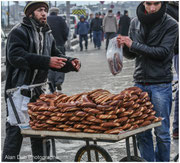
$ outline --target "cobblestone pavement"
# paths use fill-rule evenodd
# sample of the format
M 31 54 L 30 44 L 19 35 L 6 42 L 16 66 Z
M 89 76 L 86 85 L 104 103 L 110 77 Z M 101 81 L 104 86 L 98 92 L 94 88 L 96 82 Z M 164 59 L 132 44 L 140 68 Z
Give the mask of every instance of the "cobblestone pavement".
M 76 94 L 81 92 L 88 91 L 99 88 L 106 89 L 113 93 L 120 93 L 123 89 L 128 87 L 133 86 L 133 80 L 132 76 L 134 67 L 134 61 L 124 59 L 124 66 L 122 72 L 116 76 L 114 76 L 110 73 L 106 59 L 106 52 L 104 49 L 104 42 L 101 50 L 94 49 L 92 43 L 89 43 L 88 51 L 79 52 L 79 47 L 76 51 L 67 53 L 67 56 L 78 57 L 81 61 L 82 66 L 80 72 L 76 73 L 77 72 L 71 72 L 66 74 L 65 81 L 62 87 L 63 93 L 70 95 Z M 57 156 L 61 161 L 66 162 L 70 162 L 74 161 L 75 155 L 78 149 L 84 145 L 85 145 L 85 141 L 70 140 L 68 141 L 56 140 Z M 108 151 L 114 161 L 118 161 L 122 158 L 126 156 L 125 143 L 124 139 L 122 141 L 115 143 L 106 143 L 102 142 L 98 144 Z M 23 143 L 20 155 L 21 161 L 29 162 L 32 161 L 30 145 L 29 138 L 24 138 Z M 2 96 L 1 101 L 2 99 L 2 116 L 1 131 L 2 129 L 1 136 L 1 147 L 3 147 L 4 140 L 5 136 L 5 130 L 4 126 L 5 122 L 5 105 L 3 95 L 3 91 L 4 83 L 2 83 L 2 93 L 1 91 Z M 171 162 L 178 151 L 178 141 L 172 141 L 171 156 Z M 171 124 L 173 119 L 173 113 L 171 119 Z

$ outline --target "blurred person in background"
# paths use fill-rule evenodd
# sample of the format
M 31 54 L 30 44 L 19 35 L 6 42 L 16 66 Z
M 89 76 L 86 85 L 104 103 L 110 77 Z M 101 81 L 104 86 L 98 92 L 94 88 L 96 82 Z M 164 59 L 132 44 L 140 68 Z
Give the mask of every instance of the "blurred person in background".
M 124 10 L 124 14 L 121 18 L 119 22 L 119 34 L 123 35 L 124 36 L 128 36 L 129 27 L 130 25 L 130 21 L 131 21 L 128 15 L 128 11 L 126 10 Z
M 52 31 L 52 35 L 53 35 L 56 42 L 56 45 L 59 51 L 60 50 L 64 56 L 65 54 L 65 44 L 68 38 L 68 36 L 69 30 L 65 21 L 61 16 L 58 16 L 59 10 L 59 8 L 53 7 L 49 10 L 50 14 L 47 18 L 47 22 L 49 25 Z M 62 85 L 64 81 L 65 75 L 65 73 L 61 72 L 54 71 L 50 69 L 48 73 L 48 80 L 51 81 L 52 84 L 56 91 L 61 91 L 62 89 Z
M 120 22 L 121 14 L 119 10 L 116 14 L 117 25 L 119 25 L 119 20 Z
M 89 28 L 89 24 L 85 19 L 84 15 L 81 15 L 80 17 L 80 21 L 78 22 L 77 29 L 77 34 L 79 34 L 79 39 L 80 51 L 83 51 L 83 43 L 82 43 L 84 39 L 85 43 L 85 48 L 87 51 L 88 47 L 88 36 Z
M 88 20 L 89 26 L 91 26 L 91 23 L 94 17 L 94 16 L 91 12 L 90 17 Z M 90 28 L 89 27 L 90 40 L 92 43 L 92 32 Z
M 102 19 L 99 18 L 99 14 L 97 12 L 95 15 L 95 18 L 92 20 L 90 28 L 93 33 L 93 36 L 94 48 L 98 47 L 96 48 L 100 49 L 101 45 L 102 35 Z
M 103 31 L 105 32 L 106 38 L 106 50 L 107 50 L 109 42 L 109 40 L 116 36 L 117 30 L 117 22 L 116 18 L 113 13 L 112 10 L 109 10 L 107 14 L 103 20 Z

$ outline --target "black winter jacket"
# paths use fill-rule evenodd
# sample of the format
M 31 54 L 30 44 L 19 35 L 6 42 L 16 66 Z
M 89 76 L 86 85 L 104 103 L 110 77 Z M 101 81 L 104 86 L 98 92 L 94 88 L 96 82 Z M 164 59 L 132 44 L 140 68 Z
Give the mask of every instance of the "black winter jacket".
M 134 18 L 131 22 L 129 31 L 129 35 L 130 37 L 133 41 L 132 45 L 130 49 L 125 46 L 124 49 L 124 56 L 129 59 L 134 59 L 135 57 L 135 64 L 134 81 L 138 83 L 164 83 L 171 82 L 173 77 L 172 72 L 172 64 L 173 50 L 176 40 L 177 36 L 178 28 L 177 22 L 168 15 L 164 14 L 161 19 L 156 22 L 150 29 L 148 35 L 145 36 L 145 31 L 142 25 L 138 19 L 139 18 Z
M 98 18 L 94 18 L 91 22 L 91 23 L 90 27 L 91 31 L 101 31 L 102 29 L 102 19 Z
M 59 46 L 64 46 L 65 42 L 67 41 L 68 37 L 69 30 L 65 21 L 62 17 L 54 15 L 51 15 L 47 17 L 47 21 L 52 31 L 52 33 L 56 41 L 56 45 Z
M 130 21 L 130 18 L 126 15 L 125 15 L 121 17 L 119 23 L 119 30 L 120 34 L 124 36 L 128 36 L 128 32 L 131 19 Z
M 41 55 L 37 55 L 37 51 L 36 46 L 37 43 L 34 38 L 35 34 L 31 22 L 26 16 L 23 20 L 23 22 L 12 29 L 8 36 L 6 50 L 6 83 L 5 90 L 19 86 L 31 84 L 35 69 L 38 69 L 38 74 L 35 78 L 33 84 L 41 83 L 46 81 L 49 67 L 50 60 L 50 56 L 56 56 L 63 57 L 68 59 L 65 66 L 61 69 L 54 69 L 52 70 L 64 72 L 75 71 L 74 67 L 73 67 L 71 62 L 74 58 L 67 57 L 61 54 L 61 52 L 56 49 L 56 47 L 55 42 L 48 25 L 44 29 L 44 45 L 43 54 Z

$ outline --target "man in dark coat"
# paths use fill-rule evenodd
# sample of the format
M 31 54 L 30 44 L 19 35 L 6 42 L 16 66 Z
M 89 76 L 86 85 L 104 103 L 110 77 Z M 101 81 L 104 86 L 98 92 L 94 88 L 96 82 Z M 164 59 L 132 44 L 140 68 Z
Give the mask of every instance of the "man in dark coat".
M 128 34 L 130 22 L 131 21 L 128 15 L 128 11 L 126 10 L 124 10 L 124 15 L 120 18 L 119 25 L 119 33 L 124 36 L 128 36 Z
M 134 76 L 135 85 L 143 90 L 143 91 L 148 92 L 151 101 L 154 107 L 153 108 L 156 112 L 155 117 L 163 117 L 162 125 L 154 129 L 156 137 L 156 147 L 154 148 L 153 140 L 152 135 L 152 129 L 148 130 L 137 135 L 138 148 L 142 157 L 149 162 L 157 161 L 161 162 L 165 161 L 166 162 L 170 161 L 170 149 L 171 143 L 170 130 L 170 116 L 172 104 L 172 86 L 171 82 L 173 78 L 172 69 L 172 59 L 174 51 L 174 46 L 176 42 L 178 30 L 178 25 L 175 19 L 170 16 L 166 14 L 166 6 L 165 2 L 161 1 L 143 1 L 137 8 L 137 17 L 132 20 L 130 26 L 129 33 L 129 37 L 125 36 L 121 36 L 118 40 L 119 45 L 124 45 L 124 56 L 130 59 L 135 59 L 135 69 Z
M 6 74 L 7 72 L 5 91 L 8 89 L 15 88 L 25 85 L 36 84 L 46 82 L 47 78 L 48 71 L 50 68 L 56 71 L 68 72 L 73 71 L 79 71 L 80 67 L 80 63 L 78 59 L 74 58 L 67 57 L 61 54 L 61 52 L 57 49 L 55 45 L 55 41 L 47 24 L 48 3 L 41 1 L 29 1 L 26 5 L 24 9 L 25 17 L 23 18 L 23 22 L 18 25 L 12 29 L 8 36 L 7 42 L 6 53 Z M 6 161 L 15 162 L 19 161 L 19 154 L 23 138 L 21 134 L 18 126 L 12 126 L 7 120 L 6 125 L 6 135 L 2 157 L 2 161 Z M 33 161 L 38 161 L 43 156 L 43 152 L 42 139 L 38 138 L 31 138 L 32 151 L 33 157 Z M 35 100 L 29 90 L 28 90 L 22 95 L 30 97 L 32 102 Z M 7 102 L 7 95 L 5 92 L 5 98 Z M 8 117 L 8 110 L 7 115 Z
M 102 19 L 99 18 L 99 14 L 97 13 L 95 14 L 95 18 L 92 20 L 90 28 L 92 32 L 93 30 L 93 37 L 94 47 L 100 49 L 101 45 L 102 31 Z
M 55 39 L 57 48 L 65 55 L 65 42 L 67 41 L 68 37 L 69 30 L 65 21 L 61 16 L 58 16 L 59 10 L 59 9 L 55 7 L 51 7 L 53 8 L 50 8 L 50 14 L 47 18 L 47 21 L 52 31 L 52 33 Z M 51 83 L 52 83 L 54 88 L 58 91 L 60 91 L 62 89 L 61 87 L 65 77 L 65 73 L 61 72 L 54 71 L 50 69 L 48 74 L 48 78 Z

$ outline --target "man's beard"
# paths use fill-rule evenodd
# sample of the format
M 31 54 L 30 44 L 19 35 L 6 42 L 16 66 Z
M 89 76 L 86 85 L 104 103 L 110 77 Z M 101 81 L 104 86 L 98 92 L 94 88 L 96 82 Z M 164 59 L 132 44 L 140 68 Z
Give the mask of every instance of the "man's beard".
M 32 17 L 40 27 L 44 27 L 47 23 L 44 21 L 42 22 L 36 18 L 34 14 L 32 14 L 33 16 Z

